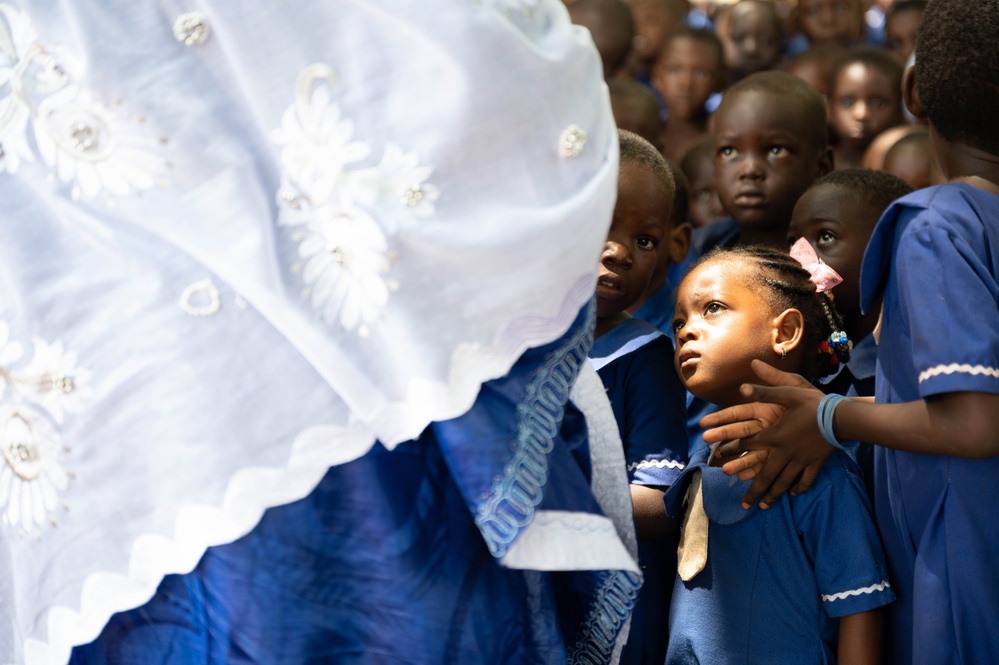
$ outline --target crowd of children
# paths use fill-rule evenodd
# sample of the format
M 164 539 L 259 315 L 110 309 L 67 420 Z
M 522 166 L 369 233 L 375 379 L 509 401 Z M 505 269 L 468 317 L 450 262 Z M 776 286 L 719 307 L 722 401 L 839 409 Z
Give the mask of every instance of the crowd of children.
M 999 544 L 990 511 L 997 496 L 999 360 L 999 142 L 994 124 L 999 110 L 999 3 L 995 0 L 744 0 L 708 4 L 674 0 L 565 0 L 573 16 L 599 13 L 604 19 L 586 23 L 603 55 L 622 152 L 618 200 L 597 283 L 598 317 L 591 360 L 601 372 L 622 431 L 647 577 L 664 598 L 637 608 L 625 663 L 689 663 L 999 663 L 999 640 L 986 627 L 999 613 Z M 654 625 L 672 595 L 669 621 Z M 631 34 L 630 50 L 623 52 L 621 34 Z M 663 552 L 679 542 L 678 560 Z M 673 364 L 662 361 L 673 342 Z M 676 405 L 686 388 L 686 411 Z

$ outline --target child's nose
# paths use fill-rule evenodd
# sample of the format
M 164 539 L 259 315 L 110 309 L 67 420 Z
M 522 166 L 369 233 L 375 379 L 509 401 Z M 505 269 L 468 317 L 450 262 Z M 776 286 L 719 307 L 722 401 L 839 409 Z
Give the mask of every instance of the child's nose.
M 868 114 L 868 109 L 865 102 L 857 100 L 851 108 L 851 112 L 854 118 L 858 120 L 862 120 L 866 118 Z
M 764 172 L 762 160 L 752 155 L 747 155 L 742 161 L 741 167 L 739 173 L 740 179 L 758 180 L 763 178 Z
M 632 257 L 625 244 L 612 240 L 607 240 L 602 255 L 602 262 L 607 263 L 611 263 L 615 265 L 630 266 L 632 261 Z

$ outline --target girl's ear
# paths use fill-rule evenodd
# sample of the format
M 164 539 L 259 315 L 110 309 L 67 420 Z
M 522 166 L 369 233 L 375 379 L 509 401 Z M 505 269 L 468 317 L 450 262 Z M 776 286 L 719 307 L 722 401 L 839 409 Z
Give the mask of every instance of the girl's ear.
M 902 92 L 904 104 L 913 115 L 918 118 L 923 119 L 927 117 L 918 93 L 915 77 L 915 66 L 910 66 L 903 72 L 902 87 Z
M 773 320 L 772 337 L 772 347 L 776 354 L 783 356 L 797 348 L 802 340 L 804 327 L 803 316 L 799 310 L 792 308 L 784 311 Z

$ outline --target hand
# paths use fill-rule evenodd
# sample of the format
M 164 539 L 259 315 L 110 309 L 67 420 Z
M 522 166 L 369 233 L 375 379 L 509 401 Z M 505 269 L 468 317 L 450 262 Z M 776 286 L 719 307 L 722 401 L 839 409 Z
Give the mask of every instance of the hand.
M 742 506 L 747 509 L 758 502 L 761 509 L 766 509 L 793 485 L 792 494 L 799 494 L 809 489 L 825 461 L 834 450 L 819 433 L 816 418 L 818 404 L 824 394 L 800 376 L 781 371 L 761 361 L 753 360 L 752 369 L 766 385 L 742 385 L 741 394 L 753 402 L 728 408 L 702 418 L 701 425 L 709 429 L 704 436 L 706 443 L 722 441 L 716 455 L 722 460 L 724 472 L 754 480 L 743 498 Z M 759 451 L 743 456 L 746 451 Z

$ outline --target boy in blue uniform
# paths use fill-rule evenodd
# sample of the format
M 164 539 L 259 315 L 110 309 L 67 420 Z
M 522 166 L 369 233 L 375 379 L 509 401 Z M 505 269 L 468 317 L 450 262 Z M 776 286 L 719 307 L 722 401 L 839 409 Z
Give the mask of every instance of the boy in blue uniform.
M 665 653 L 665 626 L 675 549 L 676 523 L 666 517 L 662 496 L 686 464 L 685 393 L 672 368 L 672 345 L 668 337 L 652 325 L 629 315 L 626 310 L 643 295 L 655 270 L 660 252 L 669 252 L 674 228 L 669 217 L 675 197 L 675 184 L 665 159 L 651 144 L 630 132 L 620 131 L 621 156 L 617 201 L 599 269 L 596 293 L 597 317 L 590 360 L 605 385 L 621 435 L 631 484 L 639 546 L 639 559 L 645 579 L 632 620 L 632 627 L 621 662 L 661 664 Z

